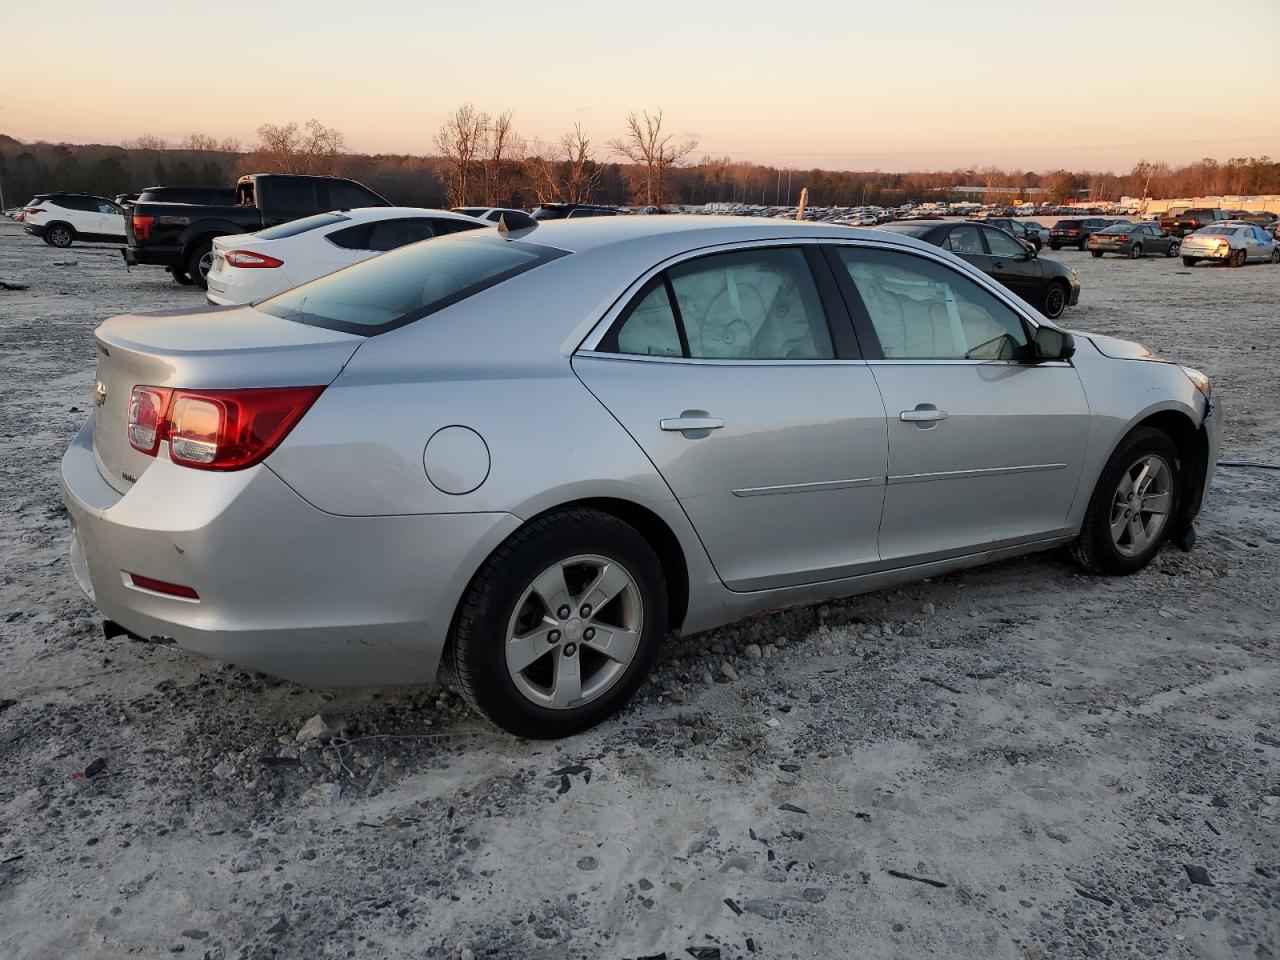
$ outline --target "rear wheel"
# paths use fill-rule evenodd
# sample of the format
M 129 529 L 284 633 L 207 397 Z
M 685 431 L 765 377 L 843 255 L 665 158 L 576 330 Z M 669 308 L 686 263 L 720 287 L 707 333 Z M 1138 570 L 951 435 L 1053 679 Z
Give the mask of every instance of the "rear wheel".
M 174 267 L 169 270 L 175 282 L 181 285 L 189 285 L 193 282 L 185 270 Z
M 1131 247 L 1128 255 L 1130 259 L 1136 259 L 1141 257 L 1143 249 L 1141 244 L 1136 244 Z
M 538 739 L 562 737 L 587 729 L 621 709 L 649 674 L 667 625 L 667 596 L 661 564 L 646 540 L 632 527 L 611 515 L 588 509 L 568 509 L 537 518 L 511 536 L 483 565 L 464 595 L 449 642 L 448 660 L 466 700 L 494 723 L 514 735 Z
M 1194 266 L 1198 262 L 1198 258 L 1187 256 L 1183 256 L 1182 259 L 1185 266 L 1189 267 Z
M 72 245 L 74 234 L 73 228 L 66 224 L 57 223 L 48 227 L 44 235 L 44 239 L 48 244 L 57 248 L 66 248 Z
M 1104 252 L 1101 250 L 1094 250 L 1090 252 L 1094 258 L 1102 258 Z
M 1054 281 L 1049 284 L 1042 299 L 1040 307 L 1042 313 L 1050 319 L 1058 319 L 1064 311 L 1067 304 L 1068 296 L 1067 290 L 1064 284 L 1058 281 Z
M 1049 245 L 1052 251 L 1056 251 L 1060 250 L 1060 244 L 1051 242 Z
M 1082 253 L 1086 248 L 1087 238 L 1082 238 L 1079 242 L 1078 248 Z
M 1098 574 L 1127 575 L 1146 567 L 1169 536 L 1171 518 L 1177 508 L 1181 493 L 1181 477 L 1176 448 L 1166 433 L 1150 427 L 1139 427 L 1124 438 L 1103 469 L 1090 501 L 1080 535 L 1072 547 L 1073 556 L 1087 571 Z
M 1234 268 L 1239 268 L 1245 266 L 1247 259 L 1247 253 L 1243 248 L 1232 252 L 1228 261 L 1229 265 Z
M 207 289 L 207 282 L 206 278 L 212 266 L 213 253 L 211 240 L 205 240 L 193 246 L 186 257 L 185 271 L 193 282 L 202 289 Z

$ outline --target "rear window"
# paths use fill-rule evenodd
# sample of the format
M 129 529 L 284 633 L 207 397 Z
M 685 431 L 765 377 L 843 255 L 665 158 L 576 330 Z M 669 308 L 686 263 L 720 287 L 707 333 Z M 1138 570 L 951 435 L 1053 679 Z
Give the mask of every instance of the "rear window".
M 1200 235 L 1209 235 L 1230 236 L 1236 233 L 1237 227 L 1219 226 L 1206 228 L 1196 231 Z
M 257 309 L 274 316 L 324 328 L 370 336 L 408 324 L 566 254 L 560 250 L 531 243 L 464 235 L 406 246 L 306 284 L 256 305 Z
M 347 221 L 349 217 L 339 213 L 332 212 L 315 215 L 269 227 L 257 232 L 255 236 L 265 240 L 275 240 L 299 235 L 320 228 Z
M 1079 227 L 1083 222 L 1079 220 L 1061 220 L 1056 225 L 1056 227 L 1063 228 Z

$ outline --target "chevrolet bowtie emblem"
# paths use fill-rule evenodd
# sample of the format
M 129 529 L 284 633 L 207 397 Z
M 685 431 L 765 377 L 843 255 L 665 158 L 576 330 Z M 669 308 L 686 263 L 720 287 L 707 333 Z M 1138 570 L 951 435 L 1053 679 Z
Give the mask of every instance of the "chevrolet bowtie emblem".
M 100 379 L 95 383 L 94 396 L 94 403 L 96 407 L 101 407 L 105 404 L 107 397 L 107 389 L 105 384 Z

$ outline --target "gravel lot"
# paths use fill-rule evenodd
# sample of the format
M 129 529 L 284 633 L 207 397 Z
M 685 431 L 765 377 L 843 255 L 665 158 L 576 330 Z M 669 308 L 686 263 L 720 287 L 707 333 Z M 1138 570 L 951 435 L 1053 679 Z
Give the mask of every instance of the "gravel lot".
M 1121 581 L 1083 577 L 1060 553 L 1034 557 L 826 606 L 788 611 L 670 644 L 642 699 L 613 723 L 564 743 L 516 742 L 468 714 L 450 689 L 307 691 L 163 647 L 103 638 L 99 620 L 73 584 L 56 465 L 91 400 L 94 325 L 109 314 L 203 302 L 154 268 L 127 273 L 114 247 L 79 245 L 57 252 L 0 220 L 0 280 L 30 287 L 0 293 L 0 466 L 6 487 L 0 617 L 0 957 L 396 958 L 737 957 L 845 958 L 1280 957 L 1280 471 L 1221 468 L 1190 554 L 1169 547 L 1146 572 Z M 1184 268 L 1178 259 L 1121 260 L 1047 251 L 1077 268 L 1085 290 L 1070 326 L 1139 340 L 1210 373 L 1229 417 L 1223 457 L 1280 462 L 1280 267 Z M 317 713 L 331 721 L 319 738 L 298 744 L 296 734 Z

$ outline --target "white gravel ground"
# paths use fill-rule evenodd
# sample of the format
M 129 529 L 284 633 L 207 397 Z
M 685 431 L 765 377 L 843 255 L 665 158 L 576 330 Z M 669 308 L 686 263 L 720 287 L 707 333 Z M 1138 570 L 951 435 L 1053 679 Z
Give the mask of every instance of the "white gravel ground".
M 1062 957 L 1269 958 L 1280 956 L 1280 587 L 1280 470 L 1221 469 L 1189 555 L 1169 547 L 1146 572 L 1120 581 L 1084 577 L 1059 553 L 1006 563 L 888 593 L 783 613 L 670 644 L 643 698 L 611 724 L 562 744 L 524 743 L 492 731 L 445 689 L 312 692 L 161 647 L 101 638 L 100 623 L 72 581 L 56 476 L 59 457 L 91 401 L 93 326 L 110 313 L 202 303 L 158 270 L 126 272 L 114 248 L 82 246 L 55 252 L 0 220 L 0 279 L 30 288 L 0 292 L 0 468 L 7 493 L 0 529 L 0 958 L 322 958 L 523 957 L 1058 958 Z M 1063 251 L 1085 286 L 1071 326 L 1130 338 L 1210 372 L 1228 413 L 1224 457 L 1280 462 L 1280 267 L 1184 268 L 1179 260 L 1122 261 Z M 294 734 L 317 712 L 347 725 L 337 743 L 296 745 Z M 97 777 L 74 777 L 100 758 Z

